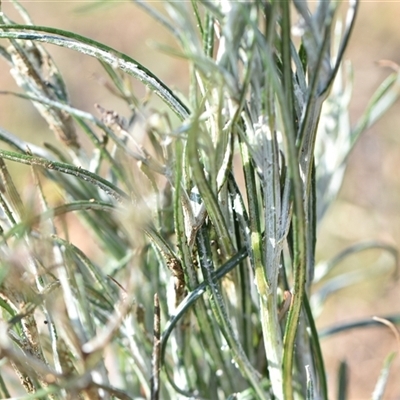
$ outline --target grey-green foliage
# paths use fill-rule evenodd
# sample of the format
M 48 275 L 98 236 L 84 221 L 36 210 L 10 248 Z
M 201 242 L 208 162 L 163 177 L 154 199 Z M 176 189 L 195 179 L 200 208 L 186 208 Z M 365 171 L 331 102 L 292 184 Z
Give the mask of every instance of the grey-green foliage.
M 36 194 L 30 203 L 22 198 L 3 160 L 1 164 L 2 189 L 0 195 L 2 237 L 1 246 L 1 350 L 30 398 L 181 398 L 186 397 L 259 399 L 328 398 L 323 360 L 308 296 L 315 272 L 316 226 L 338 192 L 347 158 L 361 132 L 381 116 L 397 97 L 398 75 L 393 74 L 372 100 L 360 122 L 351 129 L 348 114 L 350 76 L 342 71 L 343 57 L 354 23 L 358 1 L 349 1 L 345 26 L 337 25 L 338 2 L 321 1 L 313 14 L 304 1 L 292 1 L 300 22 L 291 23 L 291 2 L 239 2 L 221 1 L 164 2 L 164 10 L 152 8 L 152 3 L 136 2 L 175 37 L 181 49 L 170 52 L 185 59 L 191 69 L 186 101 L 132 57 L 76 33 L 34 25 L 18 2 L 13 2 L 26 24 L 20 26 L 1 14 L 0 50 L 22 92 L 15 95 L 32 101 L 60 142 L 58 146 L 27 143 L 1 128 L 0 139 L 12 150 L 0 149 L 0 159 L 30 165 Z M 130 127 L 121 116 L 98 107 L 100 118 L 71 106 L 61 72 L 41 43 L 66 47 L 99 60 L 114 90 L 135 113 Z M 88 235 L 94 238 L 100 253 L 89 258 L 72 238 L 73 232 L 67 214 L 77 210 Z M 132 92 L 128 77 L 136 78 L 164 102 L 166 111 L 156 113 Z M 0 369 L 2 396 L 10 396 L 7 371 Z M 45 184 L 51 180 L 61 195 L 55 205 Z M 319 266 L 317 277 L 320 281 L 335 264 Z M 80 146 L 83 134 L 90 140 L 91 148 Z M 243 175 L 244 185 L 237 183 Z

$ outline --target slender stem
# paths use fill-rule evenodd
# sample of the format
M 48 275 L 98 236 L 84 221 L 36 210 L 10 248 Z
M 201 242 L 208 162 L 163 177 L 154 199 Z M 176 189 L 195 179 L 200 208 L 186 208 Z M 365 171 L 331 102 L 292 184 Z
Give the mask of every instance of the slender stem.
M 153 347 L 152 364 L 151 389 L 151 400 L 158 400 L 160 395 L 160 360 L 161 362 L 160 353 L 160 307 L 159 300 L 157 292 L 154 296 L 154 310 L 153 333 Z
M 292 105 L 289 98 L 280 89 L 275 88 L 278 95 L 278 99 L 282 116 L 282 121 L 285 129 L 284 142 L 287 153 L 287 158 L 289 165 L 289 172 L 292 183 L 292 195 L 294 206 L 292 221 L 293 243 L 293 270 L 294 282 L 292 294 L 292 300 L 288 316 L 284 337 L 283 362 L 283 397 L 286 400 L 293 400 L 293 375 L 292 377 L 295 340 L 301 309 L 302 301 L 305 291 L 306 269 L 306 232 L 305 213 L 303 201 L 303 183 L 300 174 L 296 144 L 296 138 L 294 134 L 294 121 L 290 117 L 290 112 L 287 110 L 292 110 Z M 286 20 L 286 29 L 290 29 L 289 8 L 288 2 L 283 2 L 283 19 Z M 290 47 L 290 43 L 285 42 L 284 46 Z M 286 40 L 290 40 L 290 36 L 286 36 Z M 277 81 L 273 79 L 274 87 Z
M 189 132 L 188 141 L 188 156 L 191 161 L 193 175 L 195 182 L 198 187 L 201 197 L 204 202 L 206 210 L 214 225 L 218 235 L 223 255 L 226 259 L 234 253 L 234 249 L 224 216 L 222 212 L 217 198 L 217 194 L 212 191 L 211 185 L 206 178 L 204 170 L 200 160 L 198 149 L 198 137 L 201 131 L 197 118 L 192 124 L 193 124 Z
M 209 298 L 213 314 L 232 352 L 233 358 L 238 365 L 239 370 L 243 373 L 259 397 L 264 398 L 265 394 L 260 384 L 260 377 L 258 373 L 252 365 L 244 352 L 240 342 L 237 337 L 229 318 L 227 312 L 222 294 L 221 288 L 218 282 L 215 278 L 214 269 L 206 227 L 202 226 L 199 230 L 197 237 L 197 242 L 199 253 L 200 262 L 205 281 L 207 282 L 207 290 L 210 294 Z

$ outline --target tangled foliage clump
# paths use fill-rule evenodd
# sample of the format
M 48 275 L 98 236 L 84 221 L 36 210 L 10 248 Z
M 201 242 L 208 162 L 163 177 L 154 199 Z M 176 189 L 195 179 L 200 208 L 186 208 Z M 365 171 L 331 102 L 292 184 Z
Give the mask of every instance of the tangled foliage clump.
M 147 398 L 258 399 L 328 399 L 324 365 L 310 300 L 313 281 L 323 281 L 336 262 L 315 264 L 316 227 L 339 190 L 347 157 L 362 131 L 376 121 L 395 100 L 399 76 L 394 72 L 380 88 L 357 125 L 350 127 L 348 112 L 350 70 L 343 67 L 343 57 L 354 23 L 358 2 L 350 0 L 344 25 L 339 24 L 339 2 L 321 1 L 313 14 L 304 1 L 201 1 L 165 3 L 161 11 L 142 1 L 135 2 L 175 37 L 181 49 L 173 54 L 185 59 L 190 69 L 190 86 L 184 99 L 134 59 L 108 46 L 72 32 L 35 25 L 18 2 L 12 1 L 25 23 L 19 24 L 0 14 L 0 51 L 21 91 L 17 95 L 32 102 L 58 140 L 58 145 L 23 141 L 18 134 L 0 128 L 1 219 L 0 320 L 0 394 L 5 399 L 25 388 L 26 398 L 119 399 Z M 130 122 L 98 104 L 96 116 L 71 105 L 63 77 L 43 43 L 64 47 L 98 59 L 114 91 L 135 114 Z M 100 250 L 90 258 L 71 237 L 70 213 L 75 211 Z M 25 200 L 5 160 L 29 165 L 35 189 L 34 198 Z M 131 76 L 141 82 L 166 105 L 162 113 L 151 109 L 151 97 L 138 99 L 130 85 Z M 296 12 L 300 22 L 291 23 L 291 6 Z M 49 196 L 56 186 L 60 198 Z M 81 145 L 84 135 L 91 146 Z

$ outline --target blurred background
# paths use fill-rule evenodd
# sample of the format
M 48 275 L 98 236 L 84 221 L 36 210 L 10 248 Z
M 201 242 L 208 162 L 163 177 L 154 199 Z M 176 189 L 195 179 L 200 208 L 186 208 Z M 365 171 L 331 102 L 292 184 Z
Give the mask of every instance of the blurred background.
M 342 189 L 336 202 L 332 205 L 320 227 L 317 248 L 318 261 L 329 259 L 348 246 L 362 241 L 375 240 L 391 244 L 400 250 L 400 102 L 397 102 L 385 116 L 362 136 L 350 158 Z M 100 7 L 94 7 L 92 2 L 48 1 L 31 0 L 23 3 L 36 24 L 70 30 L 109 45 L 131 56 L 185 96 L 188 79 L 188 69 L 184 62 L 160 53 L 155 44 L 175 46 L 173 38 L 130 1 L 108 2 Z M 400 64 L 400 32 L 398 19 L 400 15 L 400 2 L 361 1 L 358 19 L 347 55 L 354 68 L 354 85 L 350 119 L 355 123 L 378 85 L 391 73 L 390 69 L 379 66 L 377 61 L 384 59 Z M 373 271 L 365 281 L 336 292 L 329 298 L 317 322 L 320 329 L 344 322 L 391 314 L 400 313 L 400 283 L 392 278 L 395 264 L 392 256 L 379 250 L 369 250 L 348 258 L 338 266 L 336 273 L 368 269 Z M 400 350 L 393 333 L 385 326 L 352 330 L 323 340 L 322 345 L 327 367 L 331 399 L 336 397 L 337 370 L 341 360 L 347 360 L 350 376 L 349 399 L 365 399 L 370 397 L 386 356 L 391 352 Z M 106 75 L 95 60 L 69 50 L 47 46 L 65 78 L 73 107 L 95 113 L 95 102 L 128 118 L 130 110 L 108 91 L 104 84 Z M 53 142 L 52 134 L 36 110 L 29 102 L 10 96 L 0 95 L 0 126 L 34 143 Z M 400 399 L 400 357 L 398 354 L 392 367 L 385 399 Z M 19 91 L 8 71 L 8 63 L 0 59 L 0 90 Z M 10 2 L 2 1 L 3 12 L 16 21 L 21 22 Z M 145 96 L 145 88 L 139 83 L 132 80 L 138 99 Z M 88 238 L 77 228 L 75 239 L 81 246 Z M 27 167 L 13 166 L 14 173 L 23 175 L 29 172 Z M 94 251 L 91 242 L 86 242 L 84 250 L 89 253 Z

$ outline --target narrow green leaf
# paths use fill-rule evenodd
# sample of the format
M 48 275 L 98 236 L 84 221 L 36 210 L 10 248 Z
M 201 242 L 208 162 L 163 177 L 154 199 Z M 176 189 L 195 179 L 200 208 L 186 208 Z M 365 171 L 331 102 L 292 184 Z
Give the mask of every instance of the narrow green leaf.
M 0 156 L 8 160 L 17 162 L 28 165 L 37 165 L 43 167 L 48 170 L 52 171 L 52 170 L 75 176 L 96 186 L 107 194 L 116 199 L 117 201 L 128 200 L 129 196 L 124 192 L 105 179 L 80 167 L 73 166 L 69 164 L 53 161 L 44 158 L 16 153 L 4 150 L 0 150 Z
M 340 400 L 347 400 L 348 398 L 348 383 L 349 385 L 348 378 L 349 380 L 348 373 L 348 369 L 347 362 L 345 361 L 341 361 L 338 370 L 338 384 L 337 399 Z
M 0 24 L 0 38 L 37 41 L 53 44 L 62 47 L 68 48 L 96 58 L 117 68 L 133 76 L 142 82 L 147 86 L 157 95 L 183 120 L 187 118 L 189 114 L 189 110 L 173 92 L 160 80 L 146 68 L 130 57 L 110 47 L 75 33 L 54 28 L 32 25 L 8 25 Z

